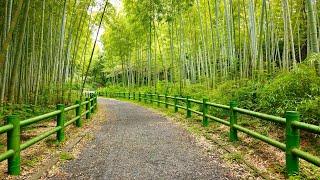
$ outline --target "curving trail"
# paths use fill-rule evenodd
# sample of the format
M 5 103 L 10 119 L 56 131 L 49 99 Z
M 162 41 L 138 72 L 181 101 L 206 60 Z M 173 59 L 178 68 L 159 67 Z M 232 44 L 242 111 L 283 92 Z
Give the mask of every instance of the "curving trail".
M 210 156 L 206 153 L 204 149 L 197 145 L 193 137 L 187 132 L 164 117 L 142 107 L 130 103 L 109 99 L 99 99 L 101 106 L 106 106 L 108 113 L 108 120 L 102 127 L 100 131 L 95 134 L 95 139 L 86 146 L 77 159 L 72 160 L 64 164 L 61 168 L 66 175 L 62 179 L 233 179 L 229 176 L 230 172 L 221 166 L 218 158 Z M 53 179 L 60 179 L 63 177 L 53 177 Z

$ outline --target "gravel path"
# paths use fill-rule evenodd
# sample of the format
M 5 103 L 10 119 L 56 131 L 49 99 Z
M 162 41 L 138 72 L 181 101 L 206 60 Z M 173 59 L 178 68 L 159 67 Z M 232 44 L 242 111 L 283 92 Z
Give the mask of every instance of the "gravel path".
M 108 113 L 108 120 L 96 134 L 95 139 L 86 146 L 77 159 L 72 160 L 64 164 L 61 170 L 67 174 L 65 179 L 230 179 L 228 171 L 220 165 L 218 157 L 209 156 L 200 146 L 196 144 L 195 139 L 184 130 L 164 117 L 142 107 L 132 104 L 115 100 L 105 99 L 98 100 L 106 105 Z

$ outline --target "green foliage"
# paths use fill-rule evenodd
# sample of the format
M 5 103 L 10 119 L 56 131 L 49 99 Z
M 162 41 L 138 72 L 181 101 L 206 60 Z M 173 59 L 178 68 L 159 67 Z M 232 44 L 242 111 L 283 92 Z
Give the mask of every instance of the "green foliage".
M 5 116 L 10 115 L 18 115 L 21 120 L 26 119 L 39 115 L 41 115 L 54 109 L 55 109 L 55 106 L 49 105 L 51 106 L 39 106 L 24 104 L 8 104 L 5 106 L 1 107 L 2 109 L 2 111 L 0 111 L 0 124 L 4 124 L 4 120 Z
M 259 107 L 263 112 L 267 112 L 272 114 L 281 115 L 288 110 L 295 110 L 300 111 L 305 121 L 309 122 L 313 121 L 313 122 L 317 121 L 316 117 L 319 117 L 319 111 L 316 109 L 319 109 L 320 83 L 320 77 L 317 76 L 315 70 L 305 65 L 301 65 L 300 67 L 296 69 L 291 72 L 285 72 L 281 73 L 274 79 L 268 84 L 258 91 Z
M 319 120 L 320 114 L 319 108 L 320 106 L 320 96 L 318 96 L 314 98 L 316 99 L 311 99 L 303 100 L 299 106 L 297 107 L 298 111 L 302 113 L 303 120 L 307 122 L 310 122 L 316 124 L 320 124 L 320 118 Z
M 220 84 L 214 89 L 209 89 L 201 84 L 193 84 L 182 88 L 181 95 L 179 86 L 169 83 L 159 82 L 157 85 L 156 93 L 163 94 L 171 94 L 169 95 L 179 94 L 182 96 L 190 96 L 195 99 L 201 99 L 205 97 L 209 98 L 209 101 L 218 103 L 228 105 L 231 100 L 236 100 L 239 107 L 261 112 L 274 115 L 283 116 L 286 111 L 298 111 L 302 114 L 302 118 L 305 122 L 318 124 L 320 115 L 319 106 L 320 108 L 320 77 L 317 76 L 315 70 L 309 66 L 302 64 L 297 68 L 290 72 L 282 72 L 272 79 L 257 81 L 244 79 L 237 81 L 230 80 Z M 129 90 L 124 87 L 119 86 L 110 86 L 101 90 L 109 92 L 125 92 Z M 142 92 L 155 93 L 155 88 L 141 87 L 139 88 L 131 88 L 131 92 Z M 211 108 L 210 111 L 224 116 L 227 112 L 215 108 Z

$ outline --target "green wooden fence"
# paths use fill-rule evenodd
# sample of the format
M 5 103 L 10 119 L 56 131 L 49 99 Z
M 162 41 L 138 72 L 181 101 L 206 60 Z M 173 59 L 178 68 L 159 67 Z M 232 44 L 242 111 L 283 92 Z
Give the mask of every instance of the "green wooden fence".
M 8 173 L 11 175 L 20 175 L 21 167 L 21 151 L 22 151 L 42 140 L 56 133 L 57 139 L 60 142 L 64 141 L 65 137 L 65 128 L 70 125 L 74 123 L 78 127 L 82 127 L 82 117 L 85 116 L 87 120 L 90 118 L 91 114 L 95 112 L 97 108 L 97 94 L 90 94 L 84 102 L 76 101 L 75 105 L 70 106 L 66 107 L 62 104 L 57 104 L 57 110 L 39 116 L 24 120 L 20 120 L 17 116 L 14 115 L 6 117 L 6 125 L 0 127 L 0 134 L 7 133 L 7 151 L 1 154 L 0 155 L 0 162 L 8 159 Z M 46 131 L 27 141 L 21 144 L 21 133 L 24 128 L 30 125 L 35 124 L 54 117 L 56 117 L 56 127 L 50 130 Z M 74 110 L 75 110 L 76 117 L 72 118 L 71 120 L 67 121 L 65 117 L 65 113 Z M 83 106 L 85 106 L 85 110 L 81 110 Z
M 157 103 L 157 105 L 164 104 L 167 109 L 170 106 L 174 107 L 174 111 L 178 113 L 178 109 L 184 109 L 186 112 L 186 117 L 190 118 L 193 113 L 202 116 L 202 122 L 203 126 L 208 126 L 210 120 L 220 123 L 229 127 L 230 128 L 229 137 L 230 141 L 238 141 L 238 131 L 269 144 L 285 152 L 286 158 L 286 168 L 288 177 L 289 176 L 299 175 L 299 158 L 303 159 L 317 166 L 320 166 L 320 158 L 313 155 L 300 149 L 300 130 L 302 130 L 317 134 L 320 134 L 320 126 L 315 125 L 302 122 L 300 122 L 300 116 L 298 112 L 292 111 L 286 112 L 285 118 L 252 111 L 237 107 L 237 103 L 235 101 L 231 101 L 229 105 L 224 105 L 211 102 L 208 102 L 208 99 L 198 100 L 192 99 L 189 97 L 181 97 L 156 94 L 138 93 L 122 93 L 118 93 L 102 94 L 106 96 L 118 98 L 126 98 L 141 101 L 153 103 Z M 285 126 L 285 141 L 284 143 L 261 134 L 237 124 L 237 113 L 247 115 L 264 120 L 280 124 Z M 229 111 L 229 121 L 208 114 L 208 107 L 212 107 Z M 197 104 L 202 106 L 201 111 L 199 111 L 192 109 L 192 104 Z

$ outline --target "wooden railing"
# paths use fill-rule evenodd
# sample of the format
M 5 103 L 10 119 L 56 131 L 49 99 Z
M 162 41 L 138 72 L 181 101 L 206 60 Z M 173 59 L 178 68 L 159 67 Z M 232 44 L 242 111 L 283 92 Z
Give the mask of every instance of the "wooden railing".
M 82 127 L 82 118 L 84 115 L 86 119 L 90 119 L 92 113 L 96 112 L 97 106 L 97 94 L 89 94 L 89 95 L 84 102 L 78 101 L 72 106 L 66 107 L 62 104 L 58 104 L 56 110 L 39 116 L 35 117 L 29 119 L 21 120 L 16 115 L 6 116 L 6 125 L 0 127 L 0 134 L 7 133 L 7 149 L 4 153 L 0 154 L 0 162 L 8 159 L 8 173 L 11 175 L 20 175 L 21 169 L 21 151 L 22 151 L 42 140 L 56 133 L 57 140 L 60 142 L 64 141 L 65 137 L 65 128 L 70 125 L 74 123 L 78 127 Z M 56 123 L 56 127 L 44 132 L 29 140 L 21 144 L 21 136 L 23 128 L 33 124 L 34 124 L 55 117 Z M 66 120 L 65 115 L 66 112 L 72 111 L 73 109 L 75 112 L 76 116 L 68 121 Z M 84 112 L 82 107 L 85 106 Z

